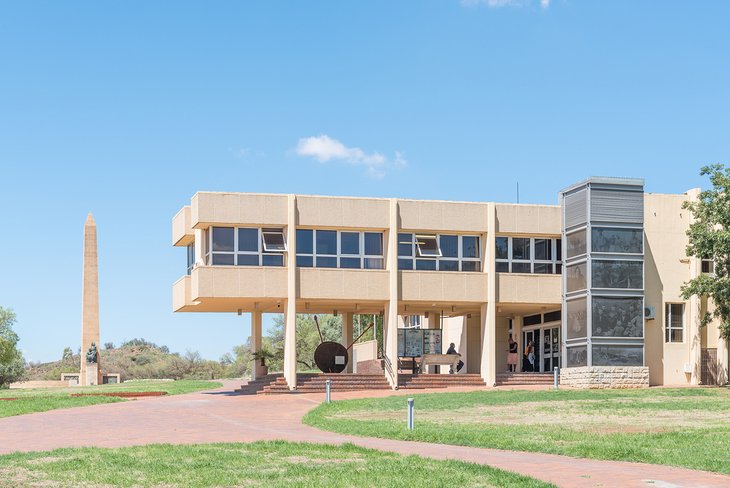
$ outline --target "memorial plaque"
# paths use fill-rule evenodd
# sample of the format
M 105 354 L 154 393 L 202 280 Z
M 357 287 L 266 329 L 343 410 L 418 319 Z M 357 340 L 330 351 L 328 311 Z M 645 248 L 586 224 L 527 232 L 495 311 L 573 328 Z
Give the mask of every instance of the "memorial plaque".
M 418 329 L 406 329 L 404 332 L 404 339 L 405 348 L 403 357 L 420 357 L 423 353 L 423 337 L 422 330 Z
M 423 349 L 424 354 L 442 354 L 442 330 L 438 329 L 423 329 L 424 340 L 424 344 Z
M 398 357 L 405 357 L 405 348 L 404 329 L 398 329 L 397 333 Z

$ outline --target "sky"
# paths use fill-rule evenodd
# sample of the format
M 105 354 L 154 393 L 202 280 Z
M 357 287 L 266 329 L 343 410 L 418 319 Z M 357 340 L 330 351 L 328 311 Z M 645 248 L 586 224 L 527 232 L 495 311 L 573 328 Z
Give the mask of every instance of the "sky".
M 171 219 L 196 191 L 236 191 L 511 202 L 529 203 L 556 203 L 559 189 L 592 175 L 643 177 L 649 192 L 676 193 L 707 184 L 698 169 L 707 163 L 730 163 L 730 2 L 533 0 L 157 2 L 41 2 L 31 0 L 0 3 L 0 257 L 0 306 L 15 309 L 21 348 L 28 361 L 60 360 L 64 346 L 80 346 L 82 243 L 84 218 L 92 211 L 98 226 L 100 289 L 101 343 L 142 337 L 176 351 L 195 350 L 213 360 L 245 341 L 250 333 L 249 319 L 232 314 L 172 313 L 172 283 L 185 273 L 185 249 L 171 247 Z

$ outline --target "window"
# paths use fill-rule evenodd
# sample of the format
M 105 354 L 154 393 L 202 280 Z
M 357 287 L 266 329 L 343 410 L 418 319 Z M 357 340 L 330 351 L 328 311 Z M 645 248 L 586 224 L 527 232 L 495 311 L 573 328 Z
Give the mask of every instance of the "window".
M 643 229 L 605 228 L 597 227 L 592 229 L 591 234 L 591 248 L 593 252 L 622 253 L 642 254 L 643 250 Z
M 287 250 L 285 241 L 282 229 L 263 229 L 262 232 L 263 241 L 263 245 L 264 251 L 269 252 L 284 252 Z
M 284 266 L 284 254 L 286 246 L 282 229 L 264 229 L 243 227 L 239 228 L 227 227 L 212 227 L 211 231 L 205 235 L 210 239 L 210 264 L 214 265 L 261 266 Z M 208 254 L 206 250 L 206 259 Z
M 398 269 L 403 270 L 460 271 L 477 272 L 481 270 L 480 241 L 478 236 L 451 234 L 424 234 L 398 233 Z
M 714 274 L 714 260 L 712 259 L 702 259 L 701 264 L 701 272 L 704 274 Z
M 679 343 L 683 342 L 683 335 L 684 325 L 683 321 L 684 313 L 684 304 L 680 303 L 667 303 L 665 310 L 665 343 Z
M 581 255 L 586 254 L 587 250 L 586 237 L 586 229 L 582 229 L 566 235 L 567 258 L 570 258 Z
M 630 261 L 592 260 L 592 286 L 595 288 L 643 289 L 643 261 Z
M 514 237 L 497 236 L 495 245 L 496 271 L 501 272 L 545 274 L 560 274 L 562 269 L 561 260 L 561 239 Z
M 297 229 L 296 263 L 298 267 L 342 268 L 347 269 L 384 269 L 383 246 L 383 232 L 342 231 L 307 229 Z
M 189 244 L 186 249 L 187 253 L 187 275 L 190 275 L 195 263 L 195 248 L 194 244 Z

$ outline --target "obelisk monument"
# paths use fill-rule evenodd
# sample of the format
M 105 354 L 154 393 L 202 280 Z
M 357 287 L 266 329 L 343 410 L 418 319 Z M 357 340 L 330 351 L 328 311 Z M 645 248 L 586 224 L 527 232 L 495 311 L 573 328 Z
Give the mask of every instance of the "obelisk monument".
M 82 335 L 80 361 L 81 365 L 80 374 L 80 385 L 86 386 L 100 384 L 100 361 L 98 352 L 100 348 L 98 282 L 98 266 L 96 225 L 91 213 L 88 213 L 84 228 L 83 270 L 82 287 Z M 94 361 L 89 361 L 89 351 L 94 343 L 97 353 Z

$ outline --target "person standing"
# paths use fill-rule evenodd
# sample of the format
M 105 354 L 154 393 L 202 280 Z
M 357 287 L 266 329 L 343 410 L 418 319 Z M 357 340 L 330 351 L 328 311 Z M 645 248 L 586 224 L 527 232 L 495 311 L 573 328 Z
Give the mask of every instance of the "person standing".
M 518 357 L 518 344 L 513 338 L 510 333 L 509 338 L 508 346 L 509 345 L 507 362 L 508 364 L 508 372 L 516 372 L 516 369 Z

